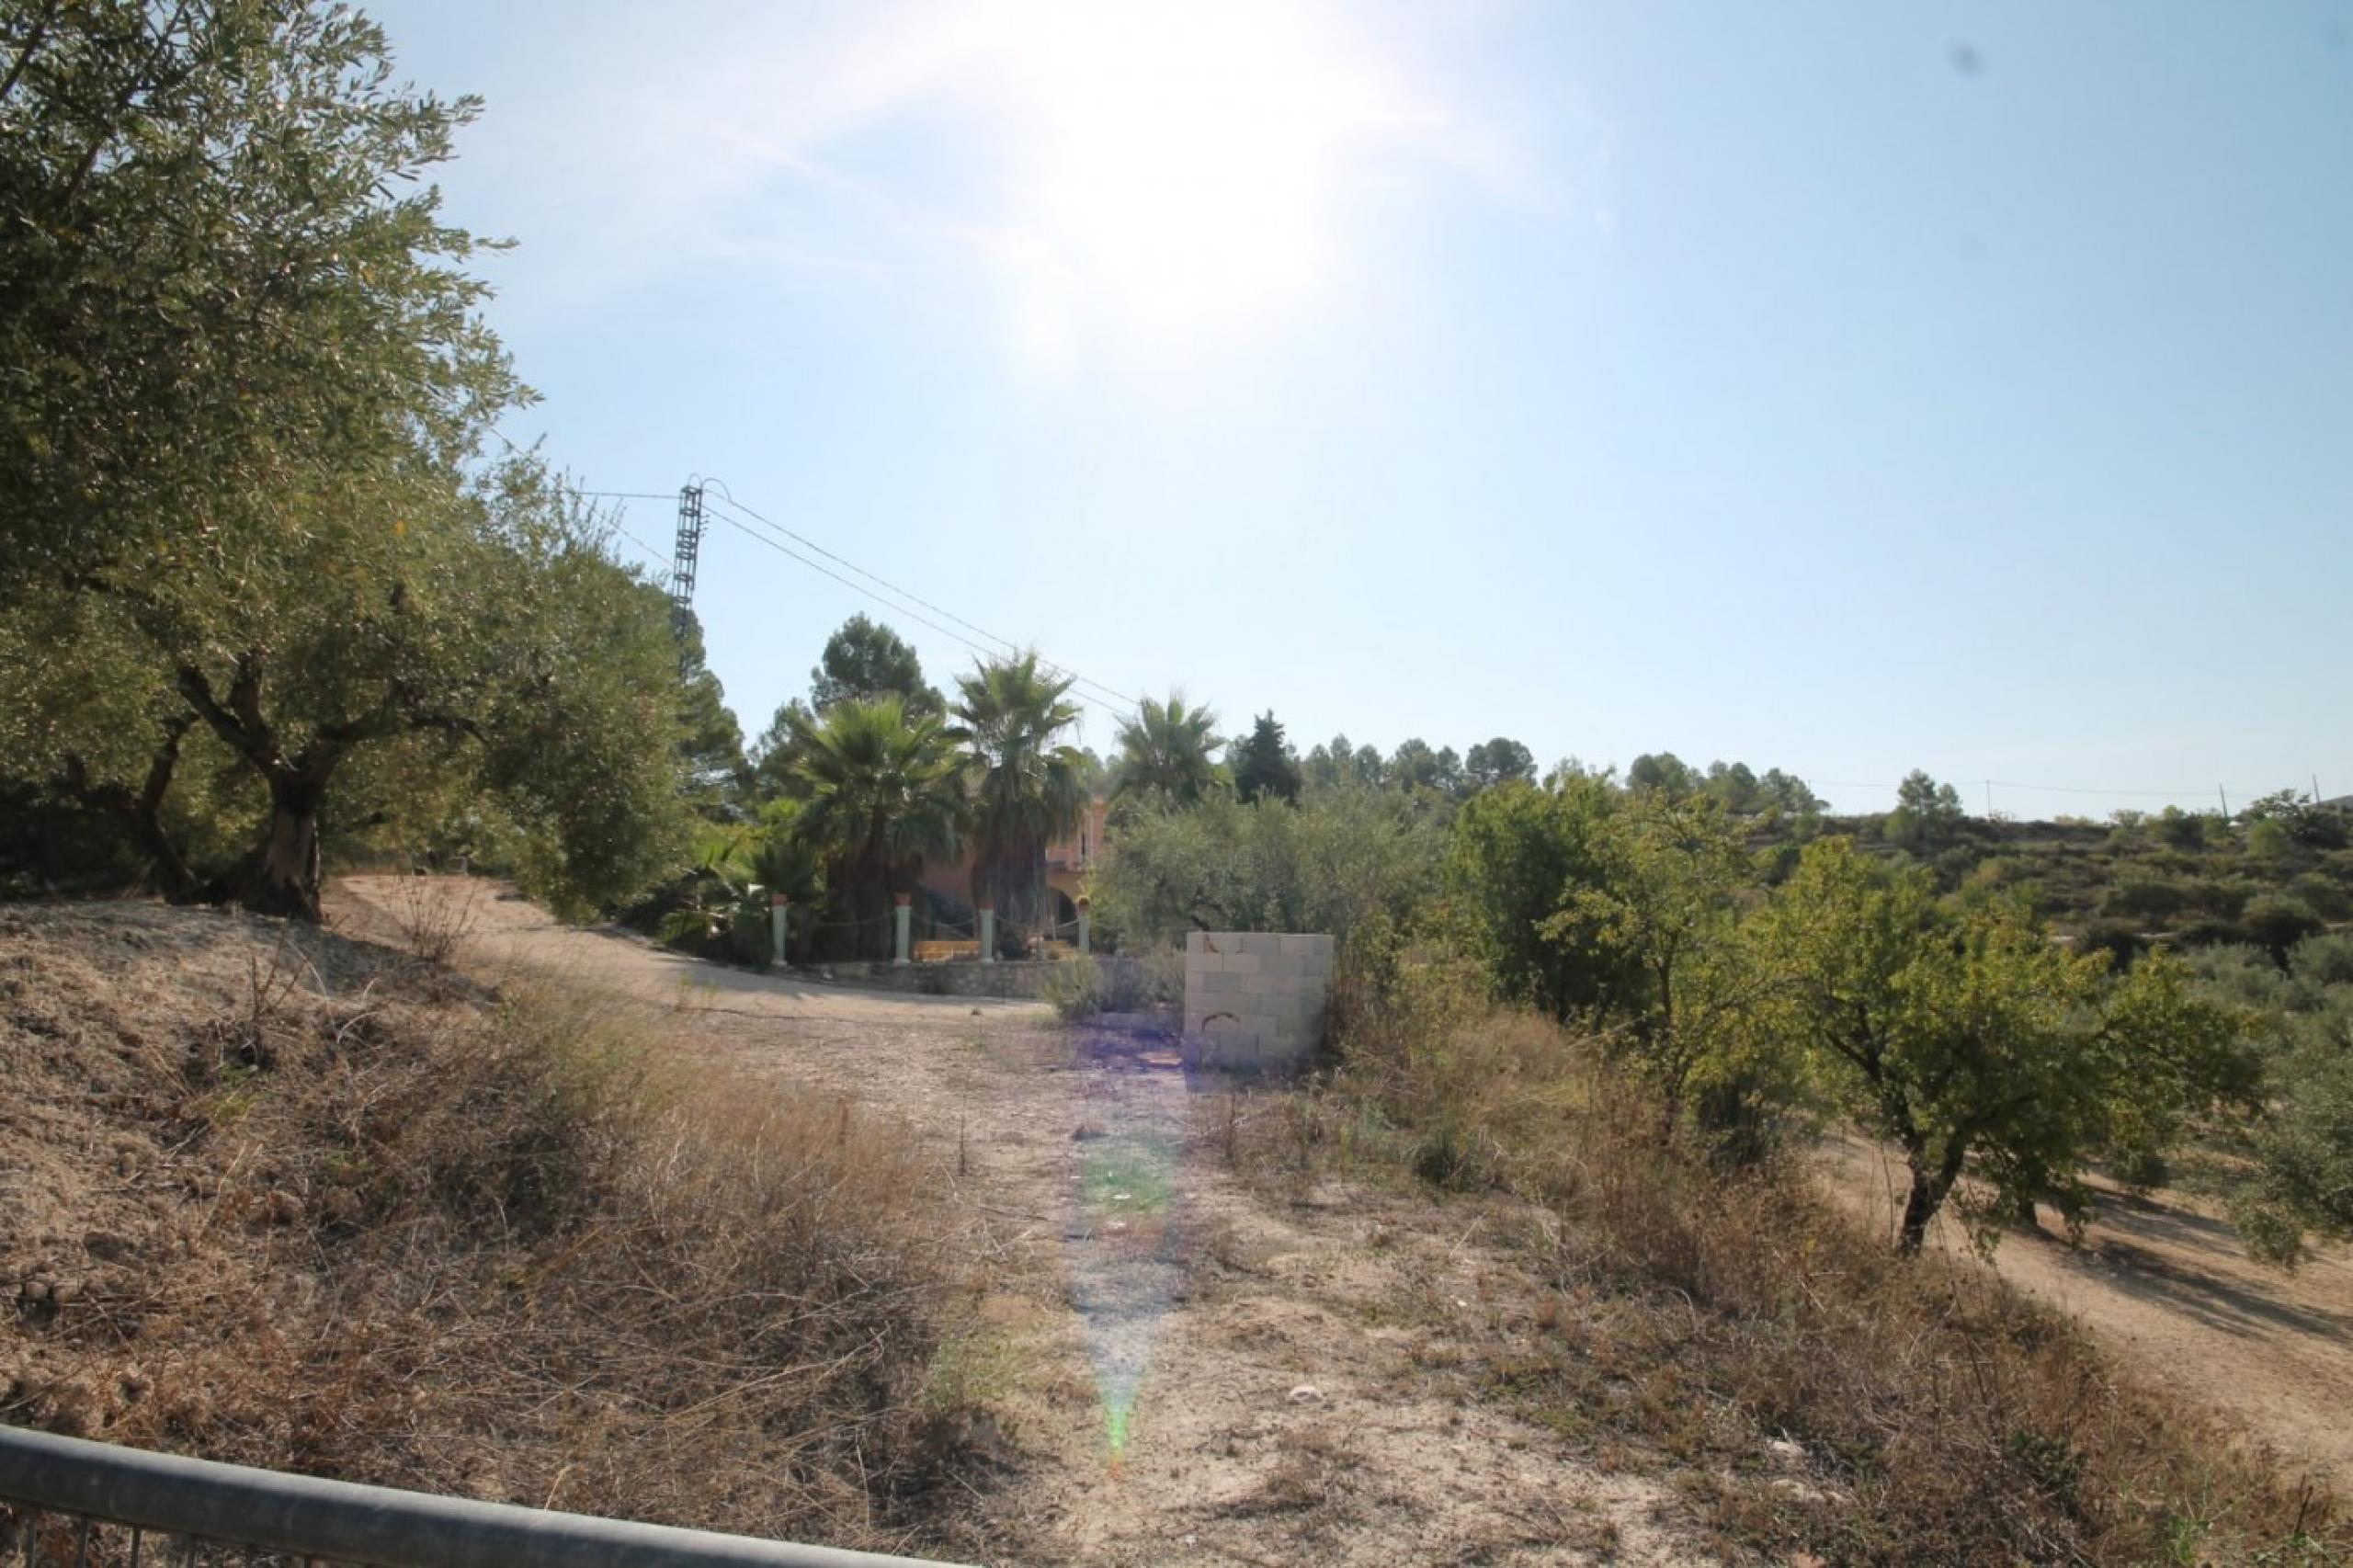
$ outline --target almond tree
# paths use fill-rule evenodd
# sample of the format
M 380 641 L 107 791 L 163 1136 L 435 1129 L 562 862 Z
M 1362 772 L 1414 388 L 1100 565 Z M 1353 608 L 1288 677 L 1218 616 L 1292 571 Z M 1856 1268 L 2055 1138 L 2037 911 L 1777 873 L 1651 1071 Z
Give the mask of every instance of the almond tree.
M 1981 1182 L 1985 1199 L 1968 1207 L 1982 1243 L 1991 1244 L 1989 1216 L 2014 1213 L 2022 1203 L 2049 1199 L 2074 1223 L 2089 1210 L 2086 1161 L 2175 1124 L 2185 1109 L 2252 1097 L 2258 1074 L 2239 1014 L 2192 995 L 2180 965 L 2154 955 L 2118 980 L 2109 974 L 2106 954 L 2077 955 L 2056 944 L 2015 908 L 1959 911 L 1940 902 L 1926 871 L 1877 868 L 1843 838 L 1814 843 L 1751 932 L 1766 985 L 1756 1014 L 1764 1035 L 1805 1063 L 1828 1100 L 1901 1151 L 1911 1178 L 1897 1240 L 1911 1254 L 1966 1174 Z

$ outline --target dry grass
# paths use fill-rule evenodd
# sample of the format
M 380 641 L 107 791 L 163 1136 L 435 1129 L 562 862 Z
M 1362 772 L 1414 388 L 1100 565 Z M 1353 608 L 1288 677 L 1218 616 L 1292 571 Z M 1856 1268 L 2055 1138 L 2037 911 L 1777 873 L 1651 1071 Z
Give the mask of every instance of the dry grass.
M 964 1412 L 941 1362 L 967 1299 L 938 1174 L 848 1101 L 695 1069 L 596 1005 L 513 990 L 499 997 L 359 946 L 186 912 L 90 906 L 0 914 L 0 1040 L 13 1091 L 0 1112 L 1 1288 L 17 1299 L 0 1328 L 0 1419 L 251 1463 L 544 1506 L 849 1544 L 904 1545 L 955 1451 Z
M 1275 1169 L 1302 1169 L 1316 1155 L 1388 1161 L 1443 1187 L 1515 1194 L 1526 1200 L 1516 1244 L 1530 1282 L 1523 1311 L 1485 1347 L 1487 1384 L 1597 1462 L 1665 1463 L 1726 1548 L 1842 1562 L 2340 1562 L 2353 1543 L 2323 1492 L 2296 1481 L 2271 1458 L 2122 1373 L 2066 1320 L 1932 1257 L 1909 1263 L 1820 1196 L 1795 1167 L 1721 1168 L 1682 1142 L 1663 1140 L 1658 1110 L 1585 1043 L 1538 1019 L 1492 1009 L 1440 966 L 1423 964 L 1370 984 L 1359 975 L 1337 994 L 1347 1059 L 1333 1081 L 1276 1118 L 1260 1111 L 1259 1150 Z
M 431 966 L 450 964 L 475 928 L 487 883 L 467 877 L 452 879 L 416 875 L 399 878 L 394 883 L 392 917 L 404 946 L 415 958 Z

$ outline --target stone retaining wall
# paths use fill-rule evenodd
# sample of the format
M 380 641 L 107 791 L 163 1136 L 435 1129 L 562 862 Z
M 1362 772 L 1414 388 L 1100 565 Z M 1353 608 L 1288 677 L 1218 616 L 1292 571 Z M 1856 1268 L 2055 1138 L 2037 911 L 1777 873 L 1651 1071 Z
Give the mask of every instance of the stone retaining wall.
M 1188 1058 L 1202 1065 L 1244 1070 L 1280 1070 L 1302 1065 L 1322 1045 L 1335 945 L 1332 936 L 1313 934 L 1192 932 L 1188 937 L 1183 1034 Z
M 983 964 L 972 959 L 900 966 L 887 960 L 835 963 L 829 967 L 838 981 L 910 994 L 1016 999 L 1039 997 L 1043 978 L 1060 963 L 1084 961 L 1074 959 L 1001 961 Z

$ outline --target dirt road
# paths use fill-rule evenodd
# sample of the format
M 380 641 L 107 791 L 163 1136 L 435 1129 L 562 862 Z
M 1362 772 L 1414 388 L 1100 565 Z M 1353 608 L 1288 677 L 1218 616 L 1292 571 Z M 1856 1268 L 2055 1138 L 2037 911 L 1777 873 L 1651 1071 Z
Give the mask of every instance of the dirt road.
M 1700 1562 L 1675 1494 L 1656 1479 L 1600 1473 L 1564 1452 L 1561 1440 L 1484 1401 L 1444 1336 L 1402 1326 L 1437 1302 L 1469 1324 L 1480 1312 L 1494 1259 L 1457 1216 L 1445 1222 L 1411 1195 L 1324 1187 L 1275 1198 L 1254 1192 L 1218 1156 L 1223 1085 L 1188 1077 L 1173 1057 L 1130 1040 L 1058 1029 L 1035 1004 L 887 994 L 705 966 L 625 934 L 572 929 L 490 884 L 448 881 L 441 892 L 473 900 L 460 964 L 482 976 L 522 971 L 665 1012 L 679 1048 L 852 1093 L 932 1140 L 953 1163 L 996 1257 L 982 1312 L 992 1331 L 993 1404 L 1006 1412 L 1011 1479 L 978 1501 L 961 1551 L 982 1561 L 1125 1563 Z M 329 914 L 346 934 L 394 940 L 409 892 L 399 879 L 352 879 L 332 890 Z
M 2345 1494 L 2353 1497 L 2353 1249 L 2334 1246 L 2290 1276 L 2251 1261 L 2232 1228 L 2205 1203 L 2171 1191 L 2139 1198 L 2102 1184 L 2099 1214 L 2075 1247 L 2051 1221 L 2042 1232 L 2006 1231 L 1991 1260 L 1975 1259 L 1962 1228 L 1947 1215 L 1936 1221 L 1936 1244 L 2085 1321 L 2129 1362 L 2185 1397 L 2217 1409 Z M 1906 1181 L 1901 1164 L 1859 1138 L 1833 1143 L 1824 1165 L 1833 1187 L 1893 1229 Z

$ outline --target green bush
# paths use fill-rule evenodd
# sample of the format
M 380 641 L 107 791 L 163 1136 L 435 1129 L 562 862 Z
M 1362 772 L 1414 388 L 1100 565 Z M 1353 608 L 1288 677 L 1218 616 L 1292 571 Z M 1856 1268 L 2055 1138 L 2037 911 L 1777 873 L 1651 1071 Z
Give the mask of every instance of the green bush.
M 2342 883 L 2323 872 L 2312 871 L 2299 874 L 2289 884 L 2289 892 L 2310 906 L 2318 915 L 2326 920 L 2340 920 L 2353 917 L 2353 892 Z
M 2193 948 L 2241 946 L 2255 940 L 2250 927 L 2237 920 L 2213 916 L 2205 916 L 2185 924 L 2172 933 L 2173 939 L 2181 946 Z
M 2165 843 L 2177 849 L 2194 850 L 2205 847 L 2210 817 L 2204 813 L 2184 812 L 2178 807 L 2167 806 L 2155 821 L 2157 835 Z
M 1445 824 L 1421 801 L 1401 791 L 1350 786 L 1308 791 L 1295 806 L 1271 795 L 1247 804 L 1222 793 L 1189 808 L 1139 811 L 1108 843 L 1094 875 L 1095 909 L 1105 934 L 1126 945 L 1174 944 L 1191 929 L 1317 932 L 1342 938 L 1369 916 L 1406 921 L 1432 892 L 1446 847 Z
M 2279 821 L 2267 818 L 2251 823 L 2245 832 L 2246 850 L 2252 856 L 2267 862 L 2276 862 L 2287 857 L 2292 841 L 2288 828 Z
M 2169 920 L 2191 902 L 2188 891 L 2173 882 L 2156 879 L 2137 877 L 2121 880 L 2108 891 L 2100 900 L 2100 913 L 2106 915 L 2158 922 Z
M 2239 918 L 2255 889 L 2253 884 L 2238 879 L 2225 881 L 2210 877 L 2196 879 L 2182 885 L 2188 905 L 2202 914 L 2224 921 L 2234 921 Z
M 2120 972 L 2130 968 L 2149 946 L 2133 922 L 2110 919 L 2093 922 L 2086 926 L 2075 940 L 2076 950 L 2087 953 L 2104 951 L 2110 955 L 2111 970 Z
M 2308 937 L 2297 945 L 2290 956 L 2290 970 L 2298 982 L 2313 988 L 2353 987 L 2353 933 L 2337 933 Z
M 2323 931 L 2323 923 L 2309 906 L 2290 896 L 2266 893 L 2248 902 L 2243 919 L 2252 938 L 2267 949 L 2283 969 L 2288 965 L 2290 949 L 2304 939 Z
M 1078 1022 L 1089 1019 L 1104 1009 L 1100 970 L 1095 962 L 1075 960 L 1052 963 L 1040 978 L 1038 995 L 1063 1022 Z

